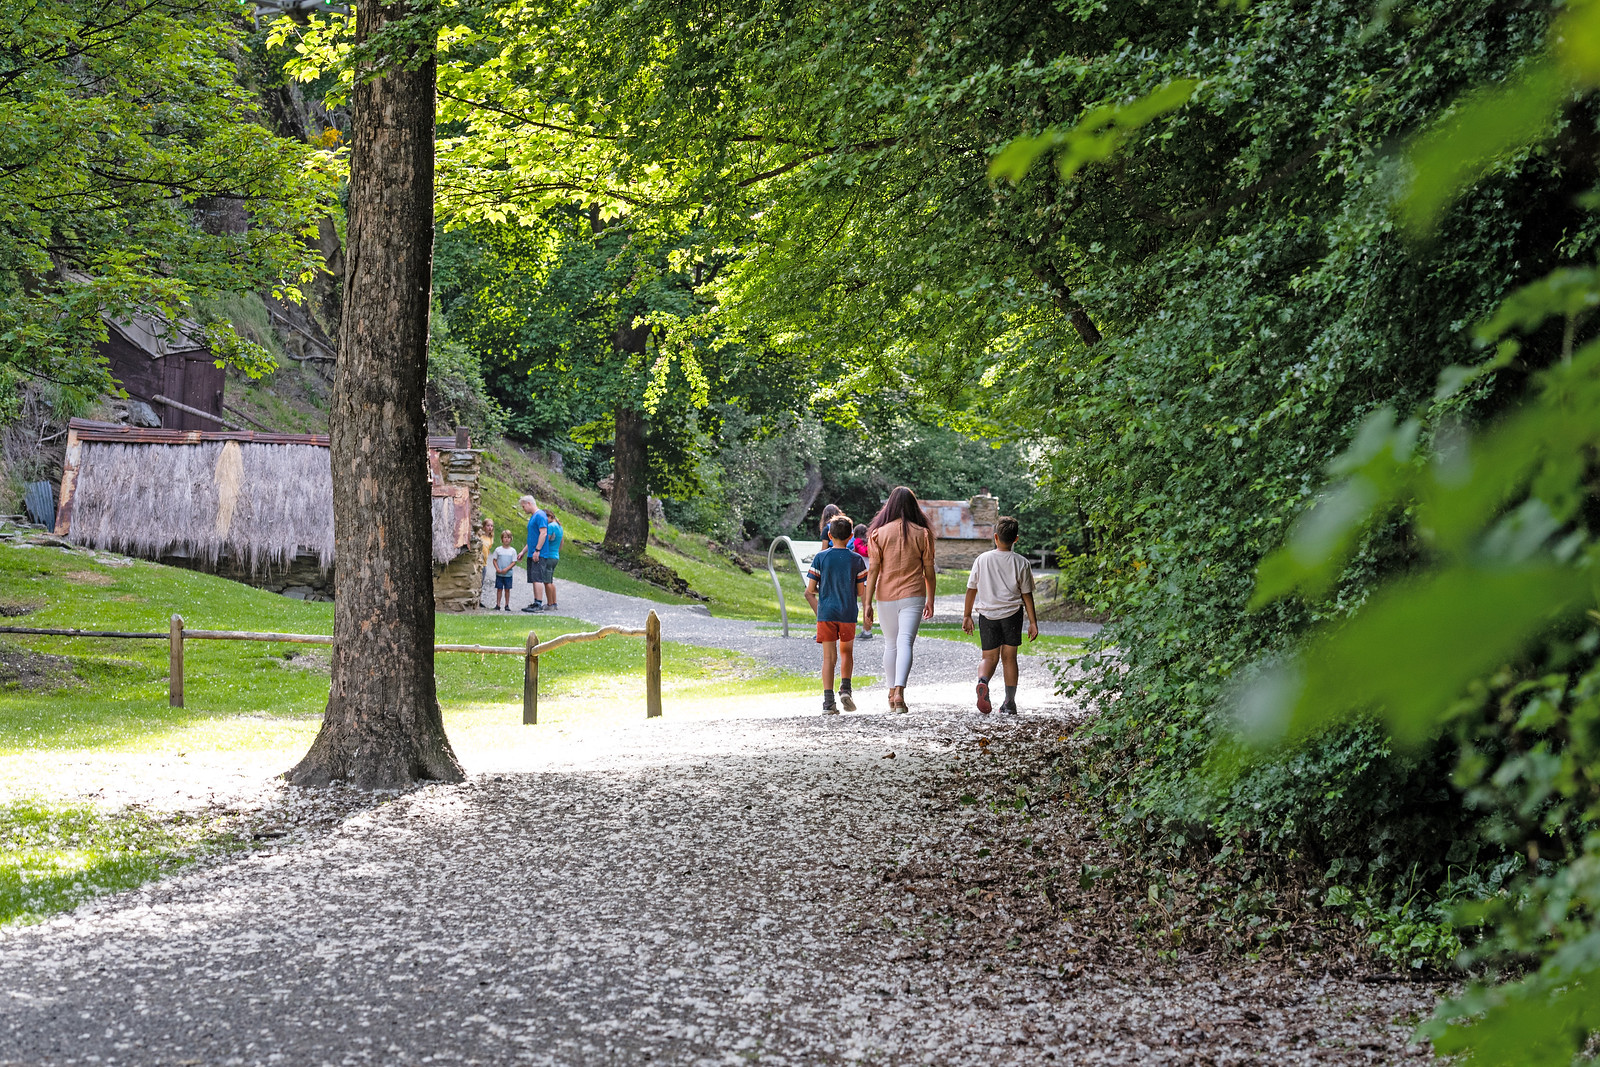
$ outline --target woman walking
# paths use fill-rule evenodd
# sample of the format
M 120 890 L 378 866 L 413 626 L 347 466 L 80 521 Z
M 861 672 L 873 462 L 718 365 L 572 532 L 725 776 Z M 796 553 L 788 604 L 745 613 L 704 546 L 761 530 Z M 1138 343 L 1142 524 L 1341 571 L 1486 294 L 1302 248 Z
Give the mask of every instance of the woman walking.
M 836 504 L 830 503 L 824 507 L 819 525 L 820 538 L 825 544 L 829 539 L 829 525 L 835 517 L 843 513 L 841 508 Z
M 885 682 L 890 686 L 888 700 L 891 711 L 909 712 L 904 693 L 913 660 L 913 646 L 921 622 L 932 617 L 934 609 L 935 582 L 933 533 L 912 490 L 903 486 L 895 488 L 868 527 L 869 567 L 866 580 L 864 621 L 869 628 L 873 622 L 875 601 L 881 606 Z

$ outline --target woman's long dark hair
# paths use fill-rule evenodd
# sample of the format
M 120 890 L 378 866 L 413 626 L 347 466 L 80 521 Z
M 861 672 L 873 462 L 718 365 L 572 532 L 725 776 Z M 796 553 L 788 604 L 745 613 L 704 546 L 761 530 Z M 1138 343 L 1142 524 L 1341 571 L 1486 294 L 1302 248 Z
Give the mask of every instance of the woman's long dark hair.
M 913 524 L 931 530 L 931 527 L 912 490 L 904 486 L 898 486 L 892 491 L 882 507 L 869 523 L 868 536 L 880 528 L 892 522 L 899 521 L 903 540 L 909 536 L 909 526 Z
M 825 541 L 828 537 L 828 528 L 830 523 L 834 517 L 842 513 L 842 508 L 836 504 L 830 503 L 824 507 L 819 526 Z

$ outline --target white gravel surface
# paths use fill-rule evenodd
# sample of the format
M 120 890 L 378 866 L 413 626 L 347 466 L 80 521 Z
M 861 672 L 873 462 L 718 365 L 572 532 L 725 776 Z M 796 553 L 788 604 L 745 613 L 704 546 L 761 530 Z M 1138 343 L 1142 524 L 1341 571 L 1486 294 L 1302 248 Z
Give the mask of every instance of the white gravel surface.
M 886 868 L 960 839 L 972 812 L 948 801 L 986 736 L 997 744 L 1046 715 L 1068 720 L 1061 705 L 1009 722 L 965 712 L 965 686 L 951 686 L 910 716 L 756 713 L 691 722 L 656 721 L 567 733 L 536 749 L 510 754 L 460 787 L 425 787 L 355 815 L 331 832 L 91 903 L 46 925 L 0 932 L 0 1064 L 835 1063 L 848 1061 L 943 1064 L 1392 1062 L 1406 1055 L 1398 1016 L 1426 1008 L 1427 990 L 1268 971 L 1081 969 L 1069 978 L 1003 955 L 948 951 L 927 903 L 884 880 Z

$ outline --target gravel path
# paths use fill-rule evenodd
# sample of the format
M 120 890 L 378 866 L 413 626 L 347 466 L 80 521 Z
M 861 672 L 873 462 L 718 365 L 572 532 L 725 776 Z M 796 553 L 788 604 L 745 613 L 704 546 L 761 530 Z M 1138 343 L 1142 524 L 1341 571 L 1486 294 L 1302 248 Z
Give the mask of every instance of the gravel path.
M 972 810 L 950 801 L 974 763 L 1012 732 L 1070 718 L 1059 702 L 1021 720 L 999 721 L 964 712 L 964 686 L 933 691 L 913 716 L 753 714 L 698 722 L 651 721 L 576 734 L 458 786 L 425 788 L 386 802 L 310 843 L 276 848 L 94 903 L 46 925 L 0 933 L 0 1064 L 829 1063 L 847 1061 L 948 1064 L 1393 1062 L 1406 1053 L 1396 1017 L 1426 1007 L 1428 991 L 1307 975 L 1245 970 L 1189 972 L 1107 966 L 1062 976 L 1012 956 L 946 952 L 937 910 L 883 878 L 895 863 L 963 840 Z
M 536 735 L 519 747 L 471 753 L 468 783 L 382 797 L 364 810 L 344 795 L 300 794 L 198 753 L 143 768 L 143 787 L 196 802 L 225 793 L 291 835 L 258 851 L 91 903 L 41 926 L 0 930 L 0 1065 L 599 1064 L 671 1063 L 1192 1064 L 1393 1063 L 1423 1051 L 1406 1046 L 1407 1020 L 1429 1009 L 1431 989 L 1312 973 L 1306 961 L 1246 967 L 1203 957 L 1162 962 L 1128 939 L 1129 914 L 1041 913 L 987 856 L 1017 831 L 965 792 L 986 794 L 1006 746 L 1055 740 L 1077 713 L 1050 689 L 1041 657 L 1024 657 L 1022 718 L 981 717 L 971 710 L 972 648 L 925 637 L 907 717 L 876 712 L 882 692 L 866 691 L 860 714 L 820 717 L 813 697 L 775 697 L 710 718 L 598 724 Z M 678 607 L 658 607 L 668 639 L 738 649 L 809 673 L 817 659 L 812 641 Z M 643 602 L 563 583 L 561 612 L 597 624 L 640 621 Z M 1043 839 L 1074 863 L 1074 815 Z

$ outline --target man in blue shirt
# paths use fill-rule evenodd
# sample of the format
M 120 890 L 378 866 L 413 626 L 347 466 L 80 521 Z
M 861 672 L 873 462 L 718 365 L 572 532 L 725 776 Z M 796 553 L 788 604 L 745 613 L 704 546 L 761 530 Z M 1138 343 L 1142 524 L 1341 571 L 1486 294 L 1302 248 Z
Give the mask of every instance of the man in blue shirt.
M 521 610 L 525 612 L 539 612 L 544 610 L 544 603 L 539 599 L 543 579 L 536 574 L 542 574 L 542 568 L 538 561 L 543 547 L 549 522 L 547 513 L 539 508 L 534 497 L 530 495 L 523 495 L 518 504 L 528 516 L 525 546 L 517 559 L 527 558 L 527 580 L 533 588 L 533 602 Z
M 831 520 L 827 528 L 830 546 L 817 553 L 807 574 L 806 598 L 817 615 L 817 642 L 823 646 L 822 676 L 824 684 L 823 714 L 838 714 L 833 685 L 836 660 L 840 676 L 839 701 L 846 712 L 856 710 L 852 692 L 853 650 L 860 597 L 866 579 L 867 561 L 847 547 L 853 528 L 851 519 L 841 514 Z
M 552 578 L 559 560 L 559 549 L 565 534 L 553 508 L 547 506 L 545 510 L 547 517 L 547 523 L 540 546 L 538 564 L 539 576 L 534 580 L 542 582 L 546 597 L 544 604 L 546 611 L 553 611 L 557 609 L 557 594 Z

